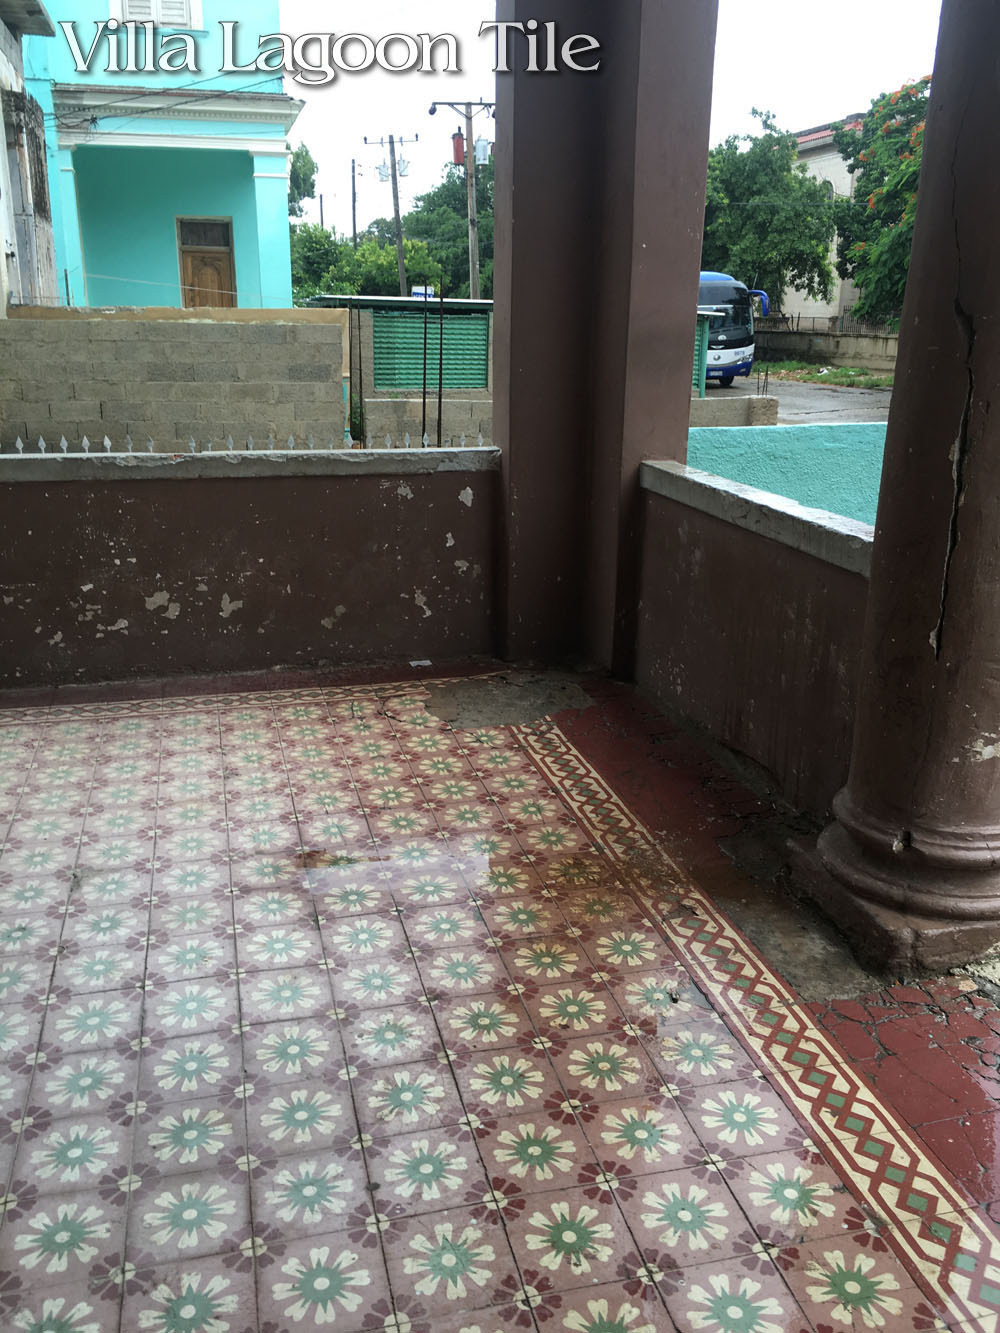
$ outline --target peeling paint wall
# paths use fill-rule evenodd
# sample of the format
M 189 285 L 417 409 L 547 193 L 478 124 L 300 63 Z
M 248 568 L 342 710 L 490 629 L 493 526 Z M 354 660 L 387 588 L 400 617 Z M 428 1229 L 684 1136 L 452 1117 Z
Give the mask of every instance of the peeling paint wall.
M 643 497 L 645 514 L 637 671 L 638 685 L 665 711 L 680 714 L 706 728 L 712 736 L 766 768 L 792 806 L 823 816 L 848 773 L 867 588 L 866 577 L 648 491 Z
M 211 671 L 252 671 L 273 666 L 383 660 L 464 658 L 492 653 L 493 522 L 498 476 L 491 470 L 408 475 L 319 476 L 1 484 L 0 499 L 4 513 L 0 623 L 0 685 L 13 686 Z

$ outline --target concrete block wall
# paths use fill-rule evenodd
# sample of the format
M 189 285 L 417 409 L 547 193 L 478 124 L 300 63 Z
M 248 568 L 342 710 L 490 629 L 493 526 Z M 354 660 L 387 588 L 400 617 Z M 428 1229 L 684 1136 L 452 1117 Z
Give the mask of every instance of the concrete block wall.
M 416 440 L 421 437 L 424 418 L 422 398 L 391 399 L 379 397 L 365 398 L 365 433 L 376 440 L 389 435 L 395 442 L 408 433 Z M 457 444 L 463 434 L 469 444 L 475 444 L 480 433 L 485 443 L 493 443 L 492 401 L 481 398 L 455 398 L 445 396 L 442 405 L 442 445 Z M 428 395 L 426 407 L 426 431 L 432 443 L 437 444 L 437 397 L 436 393 Z
M 106 435 L 120 448 L 127 433 L 139 447 L 152 437 L 158 451 L 173 452 L 190 441 L 223 443 L 230 434 L 239 446 L 251 435 L 262 443 L 271 432 L 280 443 L 292 436 L 302 443 L 312 434 L 317 443 L 343 439 L 345 417 L 342 370 L 342 331 L 338 325 L 146 320 L 19 319 L 0 322 L 0 446 L 9 452 L 18 436 L 27 441 L 43 436 L 54 447 L 62 436 L 76 446 L 85 435 L 98 444 Z

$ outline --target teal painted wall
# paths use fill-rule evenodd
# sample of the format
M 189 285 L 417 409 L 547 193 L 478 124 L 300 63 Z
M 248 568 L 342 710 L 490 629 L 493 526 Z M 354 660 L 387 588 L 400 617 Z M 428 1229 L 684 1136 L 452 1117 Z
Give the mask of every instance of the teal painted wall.
M 692 467 L 795 500 L 806 506 L 821 509 L 874 525 L 886 432 L 885 422 L 754 427 L 702 427 L 689 430 L 688 464 Z
M 92 305 L 179 305 L 181 301 L 176 218 L 180 216 L 232 216 L 238 305 L 263 306 L 252 159 L 247 153 L 202 150 L 80 147 L 74 154 L 81 229 L 87 278 L 87 302 Z M 116 198 L 127 199 L 127 208 L 117 210 L 107 205 Z

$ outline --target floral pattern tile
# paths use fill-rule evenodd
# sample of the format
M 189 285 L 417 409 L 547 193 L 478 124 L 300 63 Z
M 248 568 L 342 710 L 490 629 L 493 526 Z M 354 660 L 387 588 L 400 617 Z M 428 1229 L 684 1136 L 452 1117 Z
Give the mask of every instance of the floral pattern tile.
M 753 1053 L 698 962 L 665 926 L 686 910 L 674 888 L 623 861 L 622 807 L 548 723 L 467 730 L 432 715 L 424 685 L 227 688 L 223 680 L 207 692 L 0 712 L 0 1328 L 51 1333 L 283 1333 L 314 1328 L 349 1333 L 657 1333 L 836 1333 L 977 1327 L 993 1271 L 982 1265 L 959 1319 L 943 1309 L 903 1242 L 940 1242 L 933 1224 L 900 1229 L 867 1202 L 820 1130 L 791 1109 L 765 1056 Z

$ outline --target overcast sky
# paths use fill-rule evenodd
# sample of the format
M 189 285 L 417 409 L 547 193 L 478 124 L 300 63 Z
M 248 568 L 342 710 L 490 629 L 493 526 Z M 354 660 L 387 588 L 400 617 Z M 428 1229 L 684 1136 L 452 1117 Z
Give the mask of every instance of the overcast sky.
M 358 163 L 358 225 L 361 230 L 375 217 L 391 215 L 391 187 L 380 182 L 375 168 L 388 157 L 387 150 L 364 142 L 392 134 L 419 142 L 405 144 L 400 153 L 410 163 L 409 176 L 401 182 L 401 202 L 404 213 L 416 195 L 434 187 L 452 156 L 451 135 L 459 124 L 454 113 L 443 107 L 433 119 L 427 113 L 431 101 L 493 100 L 493 40 L 478 38 L 480 24 L 494 17 L 489 0 L 368 0 L 365 5 L 338 0 L 280 0 L 283 29 L 288 33 L 362 31 L 375 38 L 394 31 L 456 34 L 460 45 L 461 74 L 387 74 L 342 75 L 330 86 L 308 89 L 287 80 L 287 91 L 307 103 L 292 133 L 292 143 L 306 142 L 319 164 L 318 191 L 323 193 L 326 224 L 347 235 L 351 227 L 351 159 Z M 715 75 L 711 143 L 752 129 L 751 106 L 773 111 L 781 128 L 799 130 L 866 109 L 874 96 L 931 72 L 941 0 L 807 0 L 763 0 L 750 7 L 742 0 L 721 0 Z M 494 139 L 493 121 L 482 115 L 476 119 L 476 133 Z M 307 218 L 318 221 L 319 204 L 308 207 Z M 545 3 L 540 3 L 536 16 L 544 21 Z

